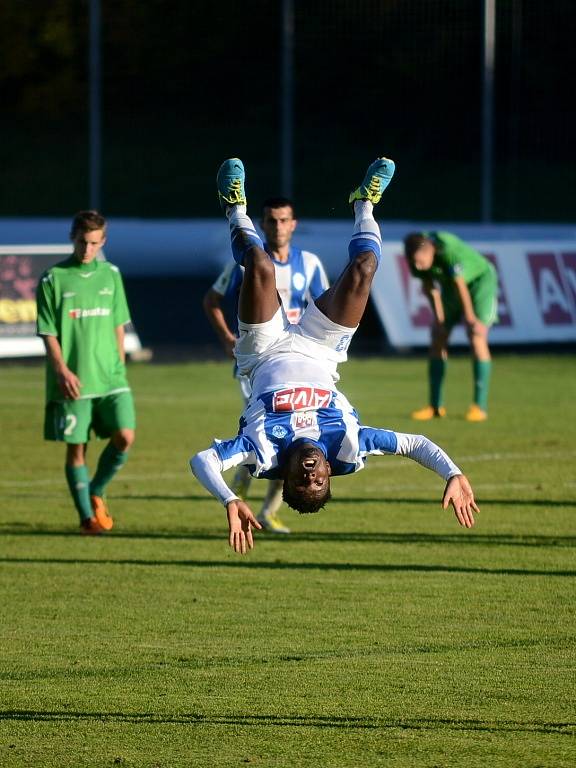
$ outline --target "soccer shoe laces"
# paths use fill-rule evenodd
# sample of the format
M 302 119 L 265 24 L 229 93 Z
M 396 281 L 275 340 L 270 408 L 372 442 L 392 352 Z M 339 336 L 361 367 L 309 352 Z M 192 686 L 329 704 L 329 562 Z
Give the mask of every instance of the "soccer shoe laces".
M 367 197 L 370 199 L 379 195 L 381 190 L 380 182 L 378 177 L 374 175 L 371 178 L 368 186 L 366 189 Z
M 243 194 L 243 190 L 242 179 L 232 179 L 227 190 L 228 196 L 222 195 L 222 197 L 228 204 L 233 205 L 245 203 L 245 199 Z

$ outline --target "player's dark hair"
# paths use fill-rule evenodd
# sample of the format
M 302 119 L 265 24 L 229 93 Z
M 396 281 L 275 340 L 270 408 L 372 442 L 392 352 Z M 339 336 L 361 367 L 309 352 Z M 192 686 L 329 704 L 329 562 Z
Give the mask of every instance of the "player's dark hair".
M 298 493 L 290 490 L 284 481 L 283 492 L 283 501 L 291 508 L 297 511 L 301 514 L 305 514 L 318 512 L 322 508 L 331 500 L 331 493 L 329 483 L 324 493 L 320 496 L 310 497 L 306 495 L 306 492 Z
M 76 213 L 73 218 L 71 227 L 70 236 L 71 240 L 75 239 L 77 234 L 100 230 L 106 231 L 107 223 L 105 218 L 97 210 L 84 210 Z
M 266 208 L 275 209 L 285 207 L 291 207 L 293 217 L 297 219 L 295 208 L 293 201 L 286 197 L 280 196 L 276 196 L 267 198 L 262 204 L 262 216 Z
M 427 242 L 431 239 L 421 232 L 414 232 L 408 234 L 404 239 L 404 251 L 407 258 L 411 260 L 416 252 Z

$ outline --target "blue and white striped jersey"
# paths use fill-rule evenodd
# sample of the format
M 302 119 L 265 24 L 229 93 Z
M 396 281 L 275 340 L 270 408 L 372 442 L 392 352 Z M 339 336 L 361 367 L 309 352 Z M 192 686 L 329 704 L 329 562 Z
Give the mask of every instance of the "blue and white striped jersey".
M 241 463 L 247 465 L 254 477 L 274 479 L 282 477 L 281 467 L 287 450 L 297 441 L 305 441 L 319 446 L 329 461 L 333 475 L 349 474 L 363 469 L 366 457 L 370 454 L 396 454 L 398 442 L 396 432 L 361 426 L 356 411 L 340 392 L 319 387 L 304 385 L 265 393 L 251 399 L 241 418 L 239 433 L 234 439 L 214 442 L 213 446 L 222 464 L 222 471 Z
M 319 258 L 312 253 L 290 245 L 288 261 L 282 262 L 272 259 L 275 267 L 277 289 L 290 322 L 297 322 L 310 300 L 318 297 L 329 287 L 328 279 Z M 212 286 L 213 290 L 222 296 L 235 300 L 238 294 L 243 277 L 244 268 L 232 260 L 224 269 Z

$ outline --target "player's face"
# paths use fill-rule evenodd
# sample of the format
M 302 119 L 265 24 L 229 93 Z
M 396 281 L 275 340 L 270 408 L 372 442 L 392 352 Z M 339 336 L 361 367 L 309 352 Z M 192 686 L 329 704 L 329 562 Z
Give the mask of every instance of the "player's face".
M 435 248 L 432 242 L 426 241 L 414 252 L 413 259 L 414 267 L 420 271 L 427 271 L 432 267 L 435 253 Z
M 289 454 L 285 475 L 285 482 L 292 493 L 302 494 L 310 498 L 315 498 L 323 496 L 328 488 L 331 471 L 330 465 L 321 450 L 312 444 L 304 444 Z
M 96 257 L 98 253 L 103 246 L 106 240 L 104 231 L 100 229 L 86 232 L 78 232 L 73 240 L 74 252 L 74 256 L 78 262 L 85 264 L 91 263 Z
M 298 221 L 294 218 L 292 209 L 289 205 L 278 208 L 264 208 L 261 225 L 267 244 L 274 250 L 287 246 L 289 244 Z

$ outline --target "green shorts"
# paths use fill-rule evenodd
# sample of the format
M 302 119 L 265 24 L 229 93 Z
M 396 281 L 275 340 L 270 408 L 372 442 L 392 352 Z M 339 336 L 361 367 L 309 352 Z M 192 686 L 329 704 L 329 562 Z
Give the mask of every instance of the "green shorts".
M 476 317 L 486 326 L 490 326 L 497 322 L 498 292 L 498 282 L 496 272 L 492 264 L 490 270 L 467 285 L 471 298 Z M 442 287 L 442 299 L 445 316 L 445 324 L 450 331 L 462 318 L 462 307 L 459 295 L 455 285 L 449 284 Z
M 52 401 L 47 403 L 45 411 L 44 436 L 46 440 L 62 441 L 72 444 L 82 444 L 89 441 L 91 429 L 97 437 L 104 438 L 111 437 L 112 433 L 120 429 L 135 429 L 135 413 L 133 397 L 131 391 L 127 391 L 96 398 L 60 401 Z

